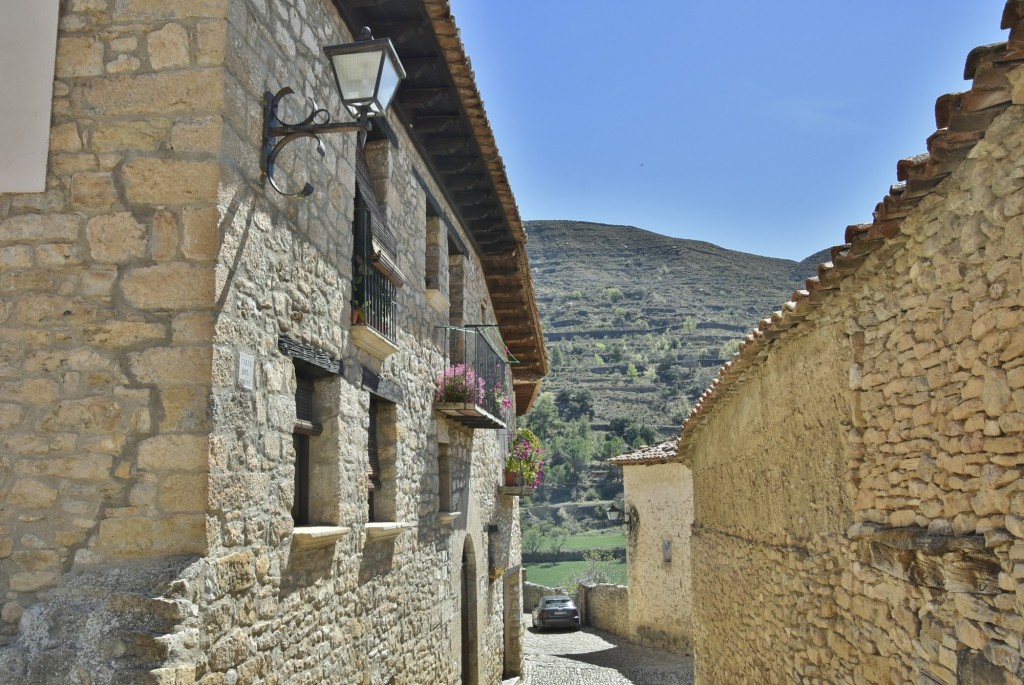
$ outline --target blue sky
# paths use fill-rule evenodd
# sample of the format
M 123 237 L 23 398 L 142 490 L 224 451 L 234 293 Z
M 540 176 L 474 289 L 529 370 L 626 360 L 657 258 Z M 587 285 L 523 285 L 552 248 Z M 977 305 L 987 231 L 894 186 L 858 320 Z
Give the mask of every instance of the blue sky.
M 999 24 L 1005 0 L 899 0 L 739 2 L 656 0 L 450 0 L 524 219 L 569 219 L 631 225 L 672 236 L 708 241 L 731 249 L 798 260 L 841 241 L 846 225 L 867 221 L 895 178 L 898 159 L 926 152 L 926 138 L 935 130 L 934 103 L 939 94 L 964 90 L 963 65 L 971 48 L 1007 39 Z

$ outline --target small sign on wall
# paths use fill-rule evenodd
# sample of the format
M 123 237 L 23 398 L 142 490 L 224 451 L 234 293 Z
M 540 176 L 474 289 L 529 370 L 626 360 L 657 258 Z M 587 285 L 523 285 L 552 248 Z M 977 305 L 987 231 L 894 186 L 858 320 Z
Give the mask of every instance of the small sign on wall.
M 254 387 L 254 356 L 243 352 L 239 354 L 238 377 L 238 382 L 245 390 L 252 390 Z

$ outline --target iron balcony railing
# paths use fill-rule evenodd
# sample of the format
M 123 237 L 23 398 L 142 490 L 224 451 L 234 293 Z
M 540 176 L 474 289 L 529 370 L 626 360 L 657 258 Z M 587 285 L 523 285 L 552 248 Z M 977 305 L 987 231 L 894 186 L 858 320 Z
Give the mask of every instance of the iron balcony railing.
M 435 401 L 439 410 L 466 425 L 474 427 L 503 429 L 508 427 L 513 408 L 512 378 L 503 343 L 495 326 L 469 325 L 458 327 L 444 327 L 444 367 L 438 378 Z
M 357 208 L 355 226 L 355 248 L 353 260 L 354 285 L 352 306 L 353 310 L 353 323 L 367 325 L 392 343 L 396 343 L 396 310 L 397 288 L 375 265 L 383 256 L 374 248 L 374 242 L 371 238 L 371 214 L 367 208 Z

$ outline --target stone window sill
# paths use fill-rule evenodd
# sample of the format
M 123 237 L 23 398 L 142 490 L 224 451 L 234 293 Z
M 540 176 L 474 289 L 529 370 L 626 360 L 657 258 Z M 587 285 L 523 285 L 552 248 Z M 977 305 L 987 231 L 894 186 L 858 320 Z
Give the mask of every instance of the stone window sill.
M 394 538 L 401 534 L 404 531 L 412 527 L 412 523 L 400 522 L 381 522 L 377 523 L 367 523 L 365 527 L 368 540 L 373 541 L 384 540 Z
M 434 311 L 440 314 L 446 313 L 449 309 L 450 303 L 447 297 L 438 289 L 428 288 L 426 291 L 426 298 L 429 305 Z
M 371 327 L 366 325 L 353 325 L 351 329 L 352 340 L 355 345 L 377 359 L 382 360 L 398 351 L 398 347 Z
M 304 526 L 293 529 L 293 545 L 296 550 L 312 549 L 331 546 L 338 540 L 352 530 L 348 527 L 328 526 Z
M 438 517 L 440 525 L 449 525 L 453 523 L 457 518 L 461 516 L 462 512 L 454 511 L 443 511 L 439 513 Z

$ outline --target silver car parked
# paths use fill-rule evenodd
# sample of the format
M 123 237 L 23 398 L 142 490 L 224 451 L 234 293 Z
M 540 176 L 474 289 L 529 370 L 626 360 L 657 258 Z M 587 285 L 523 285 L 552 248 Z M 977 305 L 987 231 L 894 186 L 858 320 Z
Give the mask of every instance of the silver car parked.
M 545 629 L 555 627 L 564 627 L 579 628 L 581 624 L 579 612 L 571 597 L 564 595 L 546 596 L 541 598 L 532 612 L 533 626 L 538 632 Z

